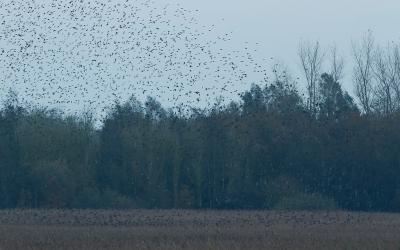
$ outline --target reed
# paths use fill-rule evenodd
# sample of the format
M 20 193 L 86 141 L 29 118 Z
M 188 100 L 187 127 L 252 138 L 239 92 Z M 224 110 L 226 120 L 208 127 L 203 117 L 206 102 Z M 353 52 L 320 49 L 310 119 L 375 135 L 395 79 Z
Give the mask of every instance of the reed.
M 400 215 L 387 213 L 332 212 L 314 211 L 239 211 L 235 210 L 223 211 L 175 210 L 22 210 L 20 211 L 0 211 L 0 249 L 137 249 L 400 249 Z

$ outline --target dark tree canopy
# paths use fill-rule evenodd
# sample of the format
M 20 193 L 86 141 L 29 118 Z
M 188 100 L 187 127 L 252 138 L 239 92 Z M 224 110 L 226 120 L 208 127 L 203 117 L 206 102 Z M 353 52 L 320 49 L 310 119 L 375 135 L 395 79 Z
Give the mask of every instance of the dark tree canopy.
M 178 111 L 180 107 L 166 111 L 155 98 L 149 96 L 143 105 L 133 96 L 123 103 L 118 101 L 110 108 L 100 130 L 95 128 L 91 111 L 87 110 L 78 115 L 65 115 L 59 110 L 20 104 L 16 93 L 11 91 L 0 112 L 0 208 L 190 208 L 235 209 L 340 209 L 372 211 L 400 211 L 400 159 L 397 152 L 400 147 L 400 111 L 390 119 L 379 116 L 363 115 L 358 110 L 352 99 L 329 74 L 323 74 L 319 80 L 319 96 L 318 115 L 313 117 L 294 86 L 278 79 L 271 84 L 261 86 L 253 84 L 250 90 L 243 93 L 240 103 L 232 102 L 225 107 L 219 97 L 211 109 L 191 108 L 190 116 Z

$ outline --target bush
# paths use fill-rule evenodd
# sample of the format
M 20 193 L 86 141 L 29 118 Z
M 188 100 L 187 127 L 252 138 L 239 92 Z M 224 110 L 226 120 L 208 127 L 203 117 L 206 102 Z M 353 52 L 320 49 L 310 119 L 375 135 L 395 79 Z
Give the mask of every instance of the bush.
M 109 189 L 105 190 L 101 195 L 100 191 L 96 188 L 91 187 L 87 187 L 77 194 L 71 204 L 71 208 L 78 208 L 82 209 L 86 208 L 99 209 L 131 209 L 137 207 L 131 198 L 121 195 L 117 192 Z
M 91 208 L 93 209 L 102 208 L 103 202 L 102 197 L 100 191 L 96 188 L 88 187 L 86 187 L 76 195 L 71 203 L 71 208 L 81 208 L 79 209 L 86 208 Z
M 103 192 L 103 197 L 102 195 L 103 200 L 104 208 L 123 209 L 131 209 L 136 208 L 136 206 L 132 199 L 126 196 L 121 195 L 117 192 L 113 190 L 108 189 Z
M 54 161 L 44 161 L 37 164 L 32 168 L 33 185 L 32 188 L 34 194 L 35 204 L 37 200 L 39 206 L 45 208 L 63 208 L 67 207 L 68 203 L 71 199 L 74 193 L 74 184 L 71 172 L 68 165 L 65 160 L 58 160 Z M 20 205 L 26 205 L 21 203 L 26 197 L 22 196 L 27 194 L 20 193 Z
M 311 194 L 301 193 L 293 196 L 285 197 L 272 208 L 279 210 L 338 210 L 339 208 L 336 203 L 333 199 L 327 198 L 317 193 Z

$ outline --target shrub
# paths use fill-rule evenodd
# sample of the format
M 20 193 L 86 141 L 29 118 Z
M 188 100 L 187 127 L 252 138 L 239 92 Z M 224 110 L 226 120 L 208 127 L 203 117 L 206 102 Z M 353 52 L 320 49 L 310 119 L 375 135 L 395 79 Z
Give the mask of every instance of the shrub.
M 55 161 L 44 161 L 39 163 L 34 166 L 32 170 L 33 181 L 33 185 L 35 204 L 37 200 L 39 203 L 38 205 L 44 208 L 65 208 L 70 200 L 74 193 L 74 184 L 71 172 L 67 163 L 63 160 L 57 160 Z M 20 199 L 25 198 L 21 196 Z
M 82 191 L 78 192 L 78 193 L 74 198 L 74 199 L 71 203 L 71 208 L 91 208 L 95 209 L 100 208 L 102 207 L 103 203 L 102 197 L 100 192 L 97 188 L 89 187 L 85 187 Z
M 285 197 L 279 202 L 274 206 L 274 209 L 279 210 L 337 210 L 339 209 L 336 202 L 333 199 L 322 196 L 321 194 L 315 193 L 313 194 L 301 193 L 296 195 L 292 196 Z
M 131 198 L 128 197 L 120 194 L 116 191 L 108 189 L 103 192 L 103 197 L 102 195 L 103 201 L 103 208 L 125 209 L 130 209 L 137 208 L 137 207 Z

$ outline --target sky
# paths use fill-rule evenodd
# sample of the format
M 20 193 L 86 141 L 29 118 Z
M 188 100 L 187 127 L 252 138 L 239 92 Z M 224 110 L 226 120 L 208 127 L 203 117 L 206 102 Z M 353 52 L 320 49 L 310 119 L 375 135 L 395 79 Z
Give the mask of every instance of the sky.
M 400 1 L 384 1 L 358 0 L 346 1 L 342 0 L 334 1 L 319 1 L 315 0 L 297 1 L 290 0 L 272 1 L 250 0 L 246 1 L 236 0 L 222 0 L 216 1 L 206 0 L 204 1 L 187 1 L 187 6 L 194 6 L 204 13 L 203 18 L 199 13 L 198 20 L 204 18 L 205 22 L 218 23 L 221 30 L 233 30 L 232 40 L 238 41 L 259 42 L 259 51 L 262 56 L 278 58 L 282 60 L 292 68 L 296 76 L 302 78 L 303 76 L 298 67 L 297 47 L 300 40 L 314 42 L 318 40 L 322 46 L 328 47 L 336 43 L 338 50 L 344 54 L 347 60 L 346 77 L 343 82 L 344 88 L 350 91 L 352 90 L 351 73 L 353 62 L 351 55 L 351 42 L 362 39 L 363 34 L 370 29 L 373 33 L 377 44 L 384 45 L 392 41 L 400 45 L 400 33 L 396 32 L 400 17 L 399 13 Z M 325 67 L 329 68 L 329 59 Z M 217 21 L 224 17 L 224 21 Z
M 239 100 L 239 93 L 249 89 L 252 83 L 264 85 L 272 78 L 271 66 L 279 60 L 290 68 L 294 79 L 298 79 L 299 89 L 304 91 L 305 81 L 298 65 L 297 47 L 300 41 L 318 42 L 327 49 L 334 44 L 346 59 L 345 77 L 342 82 L 343 88 L 353 95 L 352 74 L 351 42 L 360 40 L 367 30 L 372 30 L 377 45 L 385 46 L 389 41 L 400 45 L 400 36 L 398 32 L 400 1 L 322 1 L 308 0 L 304 1 L 284 0 L 277 1 L 243 0 L 180 0 L 128 1 L 124 0 L 102 1 L 11 1 L 5 0 L 0 5 L 0 67 L 2 75 L 0 82 L 0 99 L 4 101 L 8 89 L 12 87 L 18 92 L 21 99 L 43 105 L 62 108 L 68 113 L 74 113 L 88 107 L 96 109 L 100 121 L 104 115 L 104 109 L 117 99 L 123 102 L 133 95 L 143 102 L 148 95 L 155 97 L 165 107 L 184 105 L 206 108 L 212 106 L 216 97 L 222 95 L 225 103 Z M 324 69 L 329 72 L 329 56 Z

